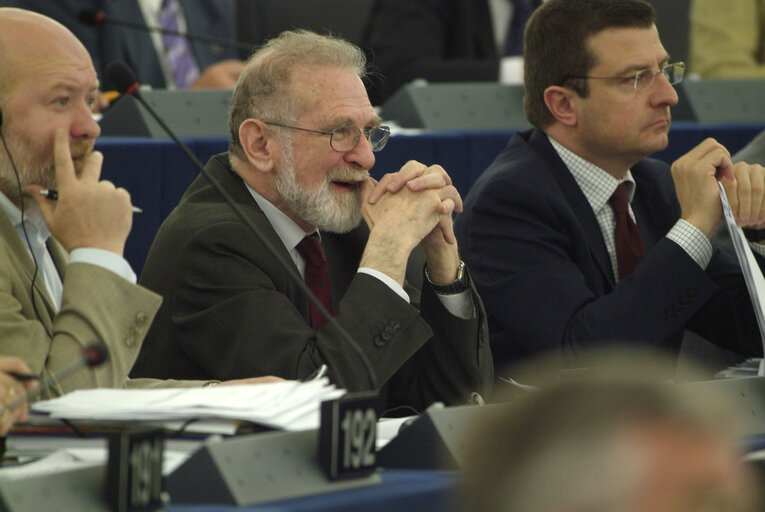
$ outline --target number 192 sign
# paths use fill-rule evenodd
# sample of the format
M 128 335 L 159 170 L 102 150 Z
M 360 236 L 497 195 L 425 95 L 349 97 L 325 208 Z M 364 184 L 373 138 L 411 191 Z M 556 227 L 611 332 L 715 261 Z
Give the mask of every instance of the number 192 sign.
M 319 441 L 319 455 L 320 461 L 328 477 L 333 480 L 366 477 L 376 470 L 376 436 L 378 395 L 374 393 L 345 394 L 341 399 L 323 402 L 321 408 L 321 421 Z

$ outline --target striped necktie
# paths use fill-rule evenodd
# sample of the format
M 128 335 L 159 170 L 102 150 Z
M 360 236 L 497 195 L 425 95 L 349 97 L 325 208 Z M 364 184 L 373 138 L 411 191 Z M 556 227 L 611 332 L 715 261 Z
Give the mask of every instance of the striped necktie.
M 168 64 L 172 73 L 175 85 L 179 88 L 186 88 L 195 81 L 199 75 L 199 68 L 193 54 L 189 40 L 185 37 L 168 34 L 163 34 L 162 39 L 166 54 Z M 178 0 L 163 0 L 159 19 L 161 28 L 175 32 L 179 31 L 179 23 L 180 13 Z

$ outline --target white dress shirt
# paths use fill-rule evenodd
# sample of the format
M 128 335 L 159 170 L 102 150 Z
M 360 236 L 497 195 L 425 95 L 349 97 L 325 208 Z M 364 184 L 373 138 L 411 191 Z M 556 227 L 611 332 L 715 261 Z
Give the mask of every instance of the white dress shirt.
M 621 182 L 626 182 L 629 198 L 629 214 L 637 224 L 631 204 L 635 191 L 635 181 L 629 169 L 622 180 L 616 178 L 606 171 L 587 161 L 566 148 L 553 138 L 547 136 L 556 151 L 570 171 L 592 208 L 600 227 L 612 265 L 616 281 L 619 281 L 615 242 L 614 238 L 615 216 L 608 200 Z M 698 228 L 680 218 L 665 236 L 675 242 L 704 270 L 709 263 L 713 252 L 711 241 Z M 749 243 L 752 249 L 760 254 L 765 256 L 765 245 Z
M 43 283 L 55 305 L 57 310 L 60 309 L 63 290 L 63 283 L 47 248 L 46 243 L 51 234 L 36 203 L 30 198 L 26 198 L 27 210 L 23 216 L 23 226 L 21 210 L 10 201 L 4 194 L 0 192 L 0 209 L 14 227 L 23 244 L 37 263 L 38 270 Z M 99 266 L 111 271 L 132 283 L 136 283 L 136 276 L 129 264 L 124 258 L 110 251 L 93 248 L 76 248 L 69 255 L 69 264 L 78 263 L 86 263 Z M 24 231 L 24 227 L 29 237 L 29 246 Z

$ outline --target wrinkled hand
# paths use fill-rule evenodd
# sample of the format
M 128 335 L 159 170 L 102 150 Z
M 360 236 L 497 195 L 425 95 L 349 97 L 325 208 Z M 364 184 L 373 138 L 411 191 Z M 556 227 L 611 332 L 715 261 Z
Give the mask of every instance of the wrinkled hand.
M 454 212 L 461 212 L 463 208 L 461 196 L 453 185 L 450 177 L 440 165 L 427 166 L 415 161 L 409 161 L 397 173 L 387 173 L 377 184 L 373 181 L 375 185 L 364 202 L 364 205 L 375 205 L 387 194 L 395 194 L 405 188 L 410 191 L 415 192 L 435 191 L 442 200 L 436 211 L 442 216 L 436 228 L 423 239 L 424 244 L 455 244 L 456 240 L 453 231 L 450 215 Z
M 708 138 L 673 163 L 671 167 L 672 176 L 675 183 L 676 191 L 681 208 L 681 217 L 702 231 L 707 237 L 711 237 L 715 227 L 721 218 L 722 210 L 719 193 L 718 179 L 724 180 L 732 180 L 734 175 L 734 167 L 731 161 L 730 155 L 726 148 L 713 139 Z
M 737 162 L 733 168 L 733 178 L 724 178 L 720 180 L 724 187 L 730 205 L 738 224 L 743 227 L 752 227 L 758 229 L 765 227 L 765 168 L 757 164 L 748 164 L 744 162 Z
M 437 283 L 454 281 L 459 261 L 451 217 L 452 211 L 462 211 L 462 200 L 447 173 L 439 166 L 428 167 L 410 160 L 398 173 L 388 174 L 378 183 L 370 179 L 362 185 L 362 214 L 370 229 L 370 238 L 361 265 L 371 267 L 386 273 L 398 282 L 402 283 L 409 254 L 419 243 L 425 250 L 430 274 Z
M 0 356 L 0 399 L 3 407 L 24 394 L 27 390 L 37 388 L 37 383 L 33 381 L 27 381 L 23 383 L 18 381 L 7 373 L 11 371 L 23 374 L 31 374 L 32 372 L 26 364 L 20 359 L 16 357 Z M 11 411 L 4 411 L 0 416 L 0 436 L 4 436 L 12 427 L 16 421 L 25 421 L 28 417 L 28 404 L 24 404 Z
M 95 151 L 86 156 L 79 177 L 76 173 L 70 150 L 68 135 L 60 128 L 55 134 L 54 145 L 56 178 L 58 189 L 58 201 L 49 200 L 39 194 L 43 187 L 39 185 L 28 185 L 26 190 L 38 204 L 47 225 L 53 235 L 60 241 L 67 251 L 82 247 L 87 247 L 108 250 L 121 256 L 132 224 L 132 207 L 128 192 L 121 188 L 116 188 L 110 181 L 99 181 L 103 157 L 100 152 Z
M 197 79 L 188 87 L 192 89 L 233 89 L 235 86 L 245 64 L 242 60 L 234 59 L 228 59 L 216 63 L 204 69 Z

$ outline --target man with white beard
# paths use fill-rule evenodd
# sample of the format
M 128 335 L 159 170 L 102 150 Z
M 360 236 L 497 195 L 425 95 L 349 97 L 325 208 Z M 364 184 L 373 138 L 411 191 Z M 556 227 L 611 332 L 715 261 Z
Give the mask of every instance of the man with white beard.
M 266 239 L 276 246 L 287 266 L 274 259 L 203 175 L 198 177 L 160 229 L 148 256 L 140 282 L 165 298 L 131 375 L 166 378 L 235 378 L 240 375 L 271 375 L 300 380 L 326 364 L 330 380 L 351 391 L 370 389 L 370 380 L 359 355 L 339 332 L 338 325 L 348 332 L 375 369 L 387 408 L 407 406 L 420 410 L 433 402 L 462 403 L 475 391 L 488 392 L 493 374 L 484 309 L 458 253 L 450 213 L 461 210 L 462 202 L 447 173 L 439 166 L 428 167 L 413 161 L 376 183 L 367 173 L 390 135 L 371 106 L 364 87 L 365 62 L 362 50 L 340 39 L 300 31 L 287 32 L 267 43 L 250 58 L 235 90 L 231 104 L 229 153 L 214 156 L 205 168 L 222 184 Z M 337 326 L 328 322 L 287 275 L 297 270 L 337 319 Z

